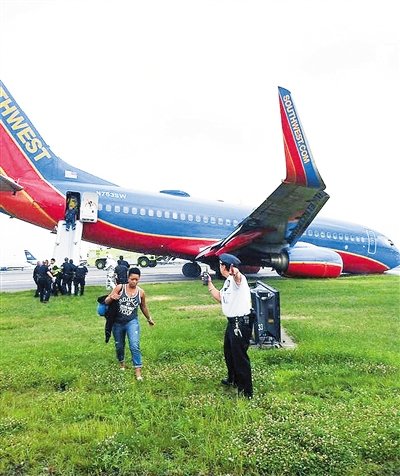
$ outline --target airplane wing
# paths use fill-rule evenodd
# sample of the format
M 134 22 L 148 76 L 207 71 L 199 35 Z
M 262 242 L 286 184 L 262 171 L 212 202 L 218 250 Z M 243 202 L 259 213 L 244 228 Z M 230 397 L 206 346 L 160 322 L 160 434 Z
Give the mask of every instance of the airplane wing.
M 218 256 L 222 253 L 235 253 L 255 261 L 260 260 L 269 253 L 278 253 L 285 247 L 294 245 L 312 221 L 329 198 L 328 194 L 324 192 L 325 185 L 317 169 L 292 99 L 290 91 L 280 87 L 279 96 L 287 174 L 286 178 L 268 198 L 247 217 L 243 220 L 231 234 L 222 240 L 201 251 L 195 259 L 201 260 Z
M 23 187 L 21 186 L 11 178 L 5 175 L 0 173 L 0 192 L 15 192 L 23 190 Z

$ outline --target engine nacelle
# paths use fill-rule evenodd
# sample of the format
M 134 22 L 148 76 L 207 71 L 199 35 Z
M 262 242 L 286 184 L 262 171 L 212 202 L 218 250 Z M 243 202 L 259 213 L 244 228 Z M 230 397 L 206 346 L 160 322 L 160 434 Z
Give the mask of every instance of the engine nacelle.
M 342 273 L 343 265 L 342 259 L 338 253 L 330 249 L 303 243 L 298 243 L 296 246 L 287 250 L 288 262 L 287 269 L 280 272 L 283 276 L 292 277 L 337 278 Z
M 240 264 L 239 268 L 242 273 L 247 274 L 257 274 L 260 270 L 260 266 L 241 265 Z

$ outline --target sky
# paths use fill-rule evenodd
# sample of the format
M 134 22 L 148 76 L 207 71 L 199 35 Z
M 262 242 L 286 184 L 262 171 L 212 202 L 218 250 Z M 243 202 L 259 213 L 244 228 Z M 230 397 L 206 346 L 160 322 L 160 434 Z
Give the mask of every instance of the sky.
M 143 190 L 182 189 L 194 196 L 259 206 L 286 176 L 277 87 L 282 86 L 291 91 L 317 166 L 331 198 L 319 215 L 361 224 L 384 233 L 400 247 L 398 147 L 400 99 L 400 31 L 396 12 L 397 0 L 337 0 L 333 2 L 286 0 L 275 1 L 239 0 L 146 0 L 0 0 L 0 77 L 55 154 L 70 164 L 123 186 Z M 0 216 L 1 243 L 29 249 L 41 258 L 50 257 L 55 238 L 48 231 Z

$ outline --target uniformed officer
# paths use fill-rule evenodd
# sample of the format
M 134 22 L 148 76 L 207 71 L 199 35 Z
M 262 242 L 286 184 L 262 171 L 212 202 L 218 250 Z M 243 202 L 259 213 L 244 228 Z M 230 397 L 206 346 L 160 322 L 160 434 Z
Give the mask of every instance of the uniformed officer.
M 74 284 L 74 292 L 75 296 L 80 294 L 82 296 L 84 294 L 85 282 L 86 275 L 88 271 L 87 267 L 82 263 L 79 264 L 79 265 L 75 267 L 73 282 Z
M 252 332 L 252 322 L 250 317 L 251 307 L 251 295 L 249 286 L 246 278 L 237 268 L 241 263 L 239 259 L 233 255 L 224 253 L 220 255 L 220 271 L 222 275 L 226 279 L 221 290 L 216 289 L 212 282 L 211 277 L 208 275 L 208 288 L 213 298 L 221 303 L 223 313 L 227 317 L 228 321 L 224 339 L 224 355 L 228 373 L 228 377 L 220 382 L 224 385 L 237 387 L 239 394 L 251 399 L 253 392 L 250 360 L 247 351 L 249 347 L 249 342 Z
M 46 303 L 50 300 L 51 286 L 53 280 L 53 276 L 49 268 L 49 264 L 48 260 L 44 260 L 38 270 L 38 285 L 40 302 Z

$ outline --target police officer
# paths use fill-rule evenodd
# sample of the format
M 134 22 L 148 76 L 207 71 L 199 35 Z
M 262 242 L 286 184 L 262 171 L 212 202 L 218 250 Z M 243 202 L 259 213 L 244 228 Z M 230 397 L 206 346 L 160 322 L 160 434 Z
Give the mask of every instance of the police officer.
M 224 253 L 220 255 L 220 273 L 226 279 L 221 290 L 216 289 L 212 282 L 211 277 L 208 275 L 208 288 L 213 298 L 221 303 L 223 312 L 228 321 L 224 339 L 224 355 L 228 373 L 228 377 L 220 382 L 224 385 L 237 387 L 239 395 L 242 395 L 248 398 L 252 398 L 253 392 L 250 360 L 247 352 L 252 331 L 252 323 L 250 318 L 251 306 L 251 294 L 246 278 L 237 268 L 241 263 L 239 259 L 233 255 Z
M 66 257 L 63 264 L 62 265 L 62 288 L 63 294 L 66 294 L 71 295 L 73 278 L 75 269 L 76 266 L 73 264 L 73 260 L 71 258 L 70 260 Z
M 40 302 L 45 303 L 49 302 L 51 292 L 51 288 L 53 277 L 51 273 L 49 268 L 49 264 L 48 260 L 44 260 L 39 267 L 38 272 L 38 285 Z
M 37 263 L 33 271 L 33 279 L 36 285 L 36 290 L 34 296 L 35 297 L 39 297 L 39 289 L 38 284 L 39 276 L 38 271 L 42 263 L 40 262 L 42 261 L 37 261 Z
M 116 284 L 127 284 L 128 282 L 128 267 L 124 264 L 122 264 L 127 262 L 123 260 L 118 260 L 118 263 L 114 271 L 116 279 Z
M 129 270 L 129 263 L 125 260 L 124 259 L 123 255 L 120 255 L 118 261 L 117 259 L 117 264 L 120 265 L 120 264 L 127 267 Z
M 79 265 L 75 267 L 75 272 L 73 281 L 74 285 L 74 291 L 75 295 L 79 295 L 79 290 L 81 297 L 84 293 L 85 283 L 85 278 L 88 271 L 87 267 L 84 264 L 80 263 Z

